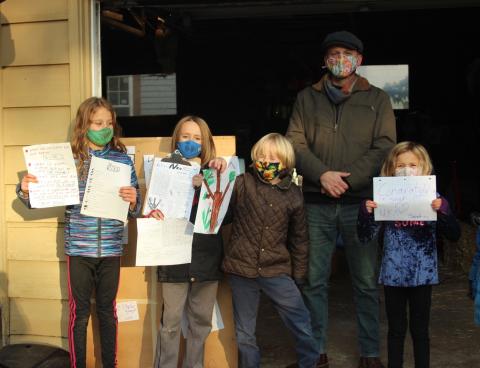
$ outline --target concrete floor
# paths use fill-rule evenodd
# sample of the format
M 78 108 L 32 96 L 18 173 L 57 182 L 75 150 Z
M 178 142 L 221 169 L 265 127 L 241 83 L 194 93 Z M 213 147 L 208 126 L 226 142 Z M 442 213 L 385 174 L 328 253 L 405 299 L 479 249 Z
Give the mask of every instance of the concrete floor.
M 473 322 L 473 303 L 467 296 L 467 278 L 465 274 L 440 267 L 440 273 L 441 283 L 433 288 L 432 308 L 430 329 L 431 345 L 431 368 L 475 368 L 480 367 L 480 327 L 475 326 Z M 357 331 L 350 281 L 348 270 L 340 268 L 332 277 L 330 291 L 330 321 L 328 349 L 330 368 L 356 368 L 358 364 Z M 292 338 L 280 319 L 272 305 L 266 298 L 262 298 L 257 325 L 257 338 L 262 354 L 262 368 L 282 368 L 296 361 Z M 387 329 L 383 298 L 383 291 L 380 287 L 381 305 L 381 357 L 386 367 L 387 360 L 386 347 L 386 337 Z M 410 336 L 406 337 L 404 368 L 414 368 Z

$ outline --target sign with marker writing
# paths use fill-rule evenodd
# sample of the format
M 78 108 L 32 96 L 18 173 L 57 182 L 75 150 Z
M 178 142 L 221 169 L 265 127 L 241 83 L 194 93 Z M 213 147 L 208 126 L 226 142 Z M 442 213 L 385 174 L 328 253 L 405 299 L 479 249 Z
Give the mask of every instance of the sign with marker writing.
M 412 176 L 390 177 L 377 177 L 373 179 L 374 201 L 377 203 L 377 207 L 374 211 L 376 221 L 437 221 L 437 213 L 431 207 L 431 203 L 437 197 L 436 192 L 436 176 Z
M 23 148 L 24 156 L 29 174 L 36 176 L 38 183 L 29 183 L 29 198 L 32 208 L 43 208 L 78 204 L 80 202 L 79 197 L 79 191 L 77 174 L 70 143 L 57 143 L 53 144 L 44 144 L 28 146 Z
M 116 219 L 120 221 L 126 222 L 128 213 L 129 202 L 124 201 L 119 195 L 120 188 L 126 186 L 130 186 L 131 168 L 129 165 L 93 156 L 92 157 L 81 208 L 81 214 L 94 217 Z
M 188 162 L 185 164 L 164 161 L 160 158 L 156 157 L 153 162 L 151 175 L 143 209 L 143 214 L 147 215 L 154 210 L 160 210 L 166 218 L 189 219 L 195 192 L 192 181 L 193 176 L 199 173 L 200 166 L 193 163 L 190 166 Z

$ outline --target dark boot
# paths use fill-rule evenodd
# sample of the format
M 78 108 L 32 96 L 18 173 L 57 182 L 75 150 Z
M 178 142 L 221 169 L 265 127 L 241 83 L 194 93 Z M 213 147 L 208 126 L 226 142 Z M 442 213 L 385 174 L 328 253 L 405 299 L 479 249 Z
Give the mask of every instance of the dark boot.
M 324 353 L 322 354 L 320 354 L 319 358 L 316 363 L 314 368 L 329 368 L 328 358 L 326 354 Z M 285 368 L 298 368 L 298 364 L 296 363 L 294 363 L 289 365 Z
M 329 368 L 329 364 L 327 354 L 323 353 L 321 354 L 320 354 L 319 358 L 316 364 L 315 368 Z
M 361 357 L 360 360 L 358 368 L 385 368 L 385 366 L 383 365 L 378 357 Z

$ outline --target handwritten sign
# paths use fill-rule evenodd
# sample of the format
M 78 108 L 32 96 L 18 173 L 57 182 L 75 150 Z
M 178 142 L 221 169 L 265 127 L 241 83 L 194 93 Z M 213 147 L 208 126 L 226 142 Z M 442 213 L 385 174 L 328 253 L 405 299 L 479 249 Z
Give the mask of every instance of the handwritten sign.
M 193 225 L 187 219 L 173 219 L 165 218 L 165 220 L 159 220 L 152 218 L 139 218 L 137 221 L 137 237 L 136 260 L 136 266 L 172 265 L 190 263 L 192 254 L 193 230 Z
M 137 302 L 135 301 L 127 301 L 125 302 L 118 302 L 116 305 L 118 322 L 123 322 L 139 320 L 139 316 Z
M 197 233 L 210 234 L 216 234 L 218 231 L 226 214 L 233 189 L 235 180 L 240 171 L 239 159 L 236 156 L 224 157 L 227 162 L 227 168 L 222 174 L 213 169 L 207 169 L 203 170 L 204 179 L 202 185 L 196 218 L 194 231 Z
M 164 214 L 165 218 L 189 219 L 194 195 L 194 189 L 192 181 L 193 176 L 199 173 L 200 167 L 195 164 L 191 166 L 178 163 L 162 161 L 162 158 L 155 158 L 153 164 L 151 176 L 143 209 L 143 214 L 147 215 L 153 210 L 158 209 Z
M 119 195 L 120 186 L 130 186 L 131 172 L 131 168 L 129 165 L 92 156 L 81 209 L 81 214 L 95 217 L 116 219 L 120 221 L 126 222 L 128 213 L 129 202 L 124 201 Z
M 374 200 L 378 207 L 374 210 L 375 221 L 437 221 L 437 214 L 431 207 L 431 203 L 436 197 L 436 181 L 435 176 L 403 176 L 401 177 L 378 177 L 373 179 Z
M 23 148 L 24 156 L 29 173 L 37 177 L 38 183 L 29 183 L 29 197 L 30 203 L 33 208 L 43 208 L 68 205 L 80 204 L 79 195 L 78 178 L 70 143 L 58 143 L 56 144 L 45 144 L 28 146 Z

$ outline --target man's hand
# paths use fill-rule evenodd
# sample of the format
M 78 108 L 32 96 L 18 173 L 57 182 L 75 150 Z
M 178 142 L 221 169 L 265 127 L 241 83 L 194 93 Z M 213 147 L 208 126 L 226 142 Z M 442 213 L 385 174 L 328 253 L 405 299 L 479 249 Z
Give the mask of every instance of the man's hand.
M 347 183 L 342 179 L 351 175 L 350 173 L 338 171 L 328 171 L 322 174 L 320 178 L 320 182 L 325 193 L 330 196 L 334 198 L 338 198 L 346 192 L 349 188 Z

